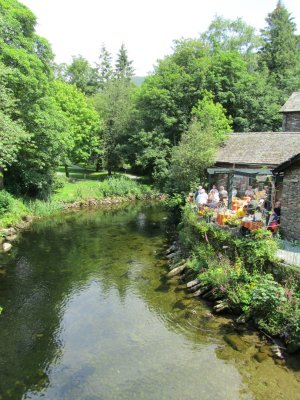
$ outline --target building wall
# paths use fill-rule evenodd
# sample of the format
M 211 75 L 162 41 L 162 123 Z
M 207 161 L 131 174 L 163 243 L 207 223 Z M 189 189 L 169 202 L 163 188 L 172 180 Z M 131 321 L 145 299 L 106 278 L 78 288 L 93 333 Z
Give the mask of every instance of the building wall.
M 300 132 L 300 112 L 288 112 L 283 115 L 283 131 L 286 132 Z
M 291 166 L 291 167 L 284 171 L 284 175 L 282 192 L 281 203 L 281 227 L 283 231 L 285 237 L 289 240 L 295 240 L 300 242 L 300 162 L 297 162 Z

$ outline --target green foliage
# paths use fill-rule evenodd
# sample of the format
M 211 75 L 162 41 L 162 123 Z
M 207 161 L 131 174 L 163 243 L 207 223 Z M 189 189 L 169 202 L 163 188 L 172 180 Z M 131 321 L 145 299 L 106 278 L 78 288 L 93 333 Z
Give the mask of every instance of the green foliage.
M 123 147 L 127 142 L 129 131 L 132 127 L 134 116 L 134 87 L 127 78 L 122 78 L 118 79 L 113 79 L 109 81 L 102 92 L 95 95 L 92 100 L 95 108 L 103 121 L 102 138 L 102 149 L 104 162 L 105 166 L 110 174 L 120 166 L 126 157 Z
M 1 190 L 0 193 L 0 217 L 4 215 L 5 213 L 9 212 L 12 206 L 14 199 L 12 195 L 6 191 L 5 190 Z
M 170 141 L 164 137 L 163 133 L 156 130 L 149 132 L 143 130 L 132 134 L 129 140 L 128 152 L 131 153 L 131 159 L 135 166 L 144 172 L 151 174 L 157 183 L 163 182 L 167 173 L 168 167 L 168 161 L 170 157 Z
M 0 227 L 4 227 L 11 226 L 19 222 L 24 216 L 28 214 L 28 209 L 24 204 L 22 200 L 15 198 L 5 191 L 1 189 L 0 194 L 0 202 L 1 206 L 0 213 Z
M 235 245 L 238 252 L 240 256 L 243 260 L 245 264 L 252 270 L 263 269 L 269 264 L 276 260 L 276 252 L 278 248 L 278 244 L 270 232 L 264 229 L 259 229 L 261 230 L 253 231 L 250 237 L 235 240 Z
M 164 201 L 164 206 L 171 211 L 176 209 L 182 205 L 183 205 L 184 201 L 184 200 L 181 195 L 175 193 L 174 195 L 170 196 L 167 197 Z
M 32 201 L 29 201 L 28 205 L 28 209 L 30 213 L 31 214 L 38 217 L 47 217 L 53 215 L 58 214 L 62 212 L 64 207 L 63 203 L 50 200 L 46 201 L 42 200 L 36 200 Z
M 214 52 L 223 51 L 237 51 L 243 54 L 248 54 L 253 52 L 260 46 L 261 42 L 260 37 L 256 33 L 254 27 L 247 25 L 240 17 L 234 21 L 226 19 L 220 16 L 216 16 L 209 26 L 208 30 L 201 35 L 202 39 L 209 45 Z
M 112 59 L 111 55 L 107 49 L 106 48 L 104 44 L 103 44 L 101 48 L 101 50 L 99 58 L 99 63 L 97 63 L 97 67 L 98 83 L 100 91 L 105 89 L 106 84 L 109 82 L 113 75 L 112 61 L 110 60 Z
M 267 22 L 267 26 L 262 32 L 263 45 L 260 54 L 260 62 L 266 64 L 268 69 L 271 74 L 271 79 L 274 79 L 274 84 L 282 90 L 284 90 L 287 95 L 291 95 L 285 90 L 291 91 L 294 86 L 298 84 L 299 86 L 299 78 L 298 76 L 300 64 L 299 38 L 296 33 L 296 25 L 288 11 L 280 0 L 277 5 L 274 11 L 269 14 L 266 20 Z
M 198 219 L 196 214 L 188 203 L 183 209 L 181 223 L 179 227 L 179 236 L 184 249 L 189 256 L 188 266 L 199 273 L 198 277 L 203 285 L 212 291 L 215 299 L 224 299 L 232 311 L 252 319 L 259 328 L 271 335 L 282 337 L 287 343 L 297 348 L 300 344 L 300 330 L 299 326 L 300 308 L 300 294 L 298 284 L 291 276 L 287 279 L 283 279 L 279 283 L 275 278 L 276 255 L 277 244 L 268 231 L 264 230 L 255 231 L 248 237 L 237 238 L 230 233 Z M 285 266 L 285 274 L 289 272 Z M 271 275 L 268 271 L 272 271 Z
M 197 186 L 199 180 L 203 182 L 206 176 L 206 170 L 213 162 L 217 146 L 221 144 L 226 138 L 226 133 L 231 131 L 230 121 L 226 118 L 223 107 L 219 104 L 214 104 L 210 93 L 205 93 L 203 99 L 198 101 L 197 105 L 193 108 L 192 113 L 194 120 L 190 125 L 189 130 L 182 135 L 179 145 L 173 147 L 169 173 L 167 178 L 166 189 L 169 192 L 186 192 Z
M 90 95 L 95 94 L 99 86 L 98 81 L 97 70 L 89 65 L 89 63 L 83 56 L 79 55 L 73 57 L 72 63 L 69 65 L 65 65 L 60 68 L 59 77 L 63 79 L 68 83 L 75 86 L 79 90 L 86 95 Z
M 120 176 L 122 177 L 113 177 L 105 179 L 101 182 L 95 181 L 88 181 L 68 182 L 52 196 L 52 201 L 68 203 L 80 200 L 90 199 L 88 198 L 101 199 L 107 197 L 141 198 L 145 195 L 155 193 L 149 186 L 141 184 L 129 178 Z
M 122 44 L 117 55 L 115 70 L 115 75 L 117 79 L 124 79 L 131 80 L 132 76 L 133 76 L 134 70 L 132 64 L 133 63 L 128 57 L 127 50 L 124 44 Z
M 285 292 L 283 288 L 277 283 L 271 275 L 267 274 L 268 275 L 262 275 L 259 282 L 255 285 L 252 291 L 251 302 L 250 308 L 252 313 L 254 317 L 265 318 L 276 311 L 279 304 L 286 301 Z
M 93 154 L 96 154 L 100 152 L 100 133 L 103 126 L 98 114 L 82 93 L 74 86 L 58 80 L 53 83 L 55 99 L 63 113 L 67 121 L 67 133 L 65 136 L 65 143 L 67 143 L 67 147 L 65 155 L 65 159 L 75 163 L 82 162 L 86 162 L 90 160 Z
M 231 117 L 227 118 L 226 115 L 226 111 L 223 106 L 219 103 L 214 103 L 212 93 L 208 92 L 204 92 L 202 100 L 199 100 L 192 110 L 192 114 L 200 124 L 203 130 L 207 129 L 211 130 L 215 138 L 218 145 L 222 143 L 226 138 L 226 134 L 231 132 L 231 125 L 232 121 Z

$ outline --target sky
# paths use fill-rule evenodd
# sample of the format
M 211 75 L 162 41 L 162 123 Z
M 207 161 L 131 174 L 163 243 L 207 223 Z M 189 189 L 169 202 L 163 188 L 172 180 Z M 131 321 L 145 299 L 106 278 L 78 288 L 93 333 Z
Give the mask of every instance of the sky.
M 196 38 L 207 29 L 213 18 L 217 15 L 230 19 L 242 18 L 245 22 L 259 30 L 266 26 L 265 17 L 276 8 L 277 0 L 112 0 L 21 0 L 21 2 L 30 8 L 37 17 L 37 33 L 49 40 L 56 56 L 55 61 L 59 63 L 65 62 L 70 64 L 72 56 L 80 54 L 92 63 L 97 62 L 102 44 L 115 56 L 123 42 L 128 51 L 128 56 L 132 60 L 136 75 L 143 76 L 151 72 L 157 61 L 172 52 L 173 41 L 182 38 Z M 300 0 L 283 0 L 284 4 L 293 17 L 300 33 Z

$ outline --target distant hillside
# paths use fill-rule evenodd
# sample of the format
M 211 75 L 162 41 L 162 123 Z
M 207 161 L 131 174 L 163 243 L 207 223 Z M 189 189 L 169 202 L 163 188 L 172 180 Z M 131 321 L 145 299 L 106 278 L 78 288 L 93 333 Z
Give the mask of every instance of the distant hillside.
M 132 79 L 132 81 L 135 85 L 140 86 L 141 86 L 144 81 L 146 77 L 144 76 L 134 76 Z

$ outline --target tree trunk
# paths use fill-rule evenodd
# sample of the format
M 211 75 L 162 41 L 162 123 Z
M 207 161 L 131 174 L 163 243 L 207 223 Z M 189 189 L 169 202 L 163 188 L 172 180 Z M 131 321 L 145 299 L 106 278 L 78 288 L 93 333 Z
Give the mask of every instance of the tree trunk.
M 0 189 L 3 189 L 4 185 L 3 178 L 3 168 L 0 168 Z
M 96 172 L 99 172 L 101 167 L 101 161 L 99 158 L 96 163 Z
M 64 167 L 65 167 L 65 173 L 67 178 L 69 178 L 69 173 L 68 166 L 66 163 Z

